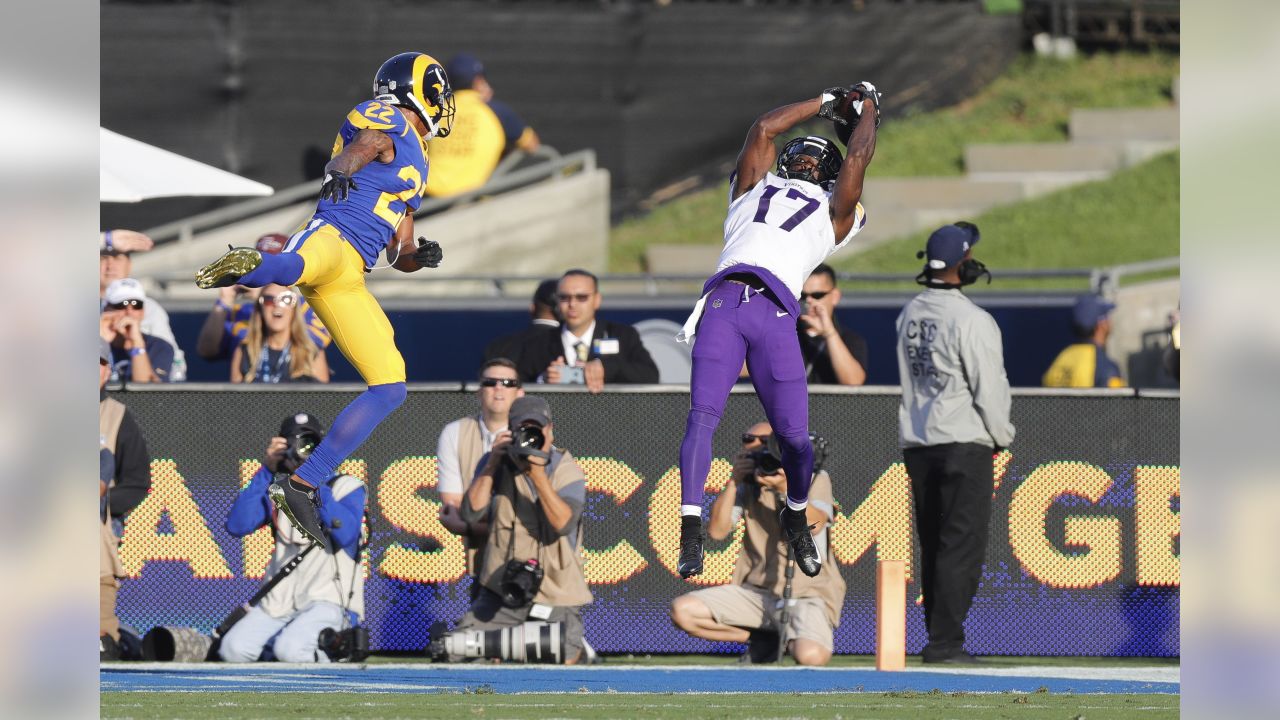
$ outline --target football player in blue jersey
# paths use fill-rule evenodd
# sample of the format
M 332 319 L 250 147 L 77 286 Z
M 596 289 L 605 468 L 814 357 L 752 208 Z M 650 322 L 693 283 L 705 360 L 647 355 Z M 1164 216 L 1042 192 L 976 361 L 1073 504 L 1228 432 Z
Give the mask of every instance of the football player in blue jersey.
M 280 473 L 268 492 L 274 504 L 312 541 L 326 546 L 317 493 L 336 469 L 406 397 L 406 365 L 395 344 L 392 325 L 364 282 L 384 248 L 390 265 L 405 273 L 439 266 L 443 253 L 438 243 L 414 237 L 413 213 L 420 205 L 428 173 L 427 139 L 449 135 L 455 111 L 453 92 L 443 67 L 429 55 L 406 51 L 387 60 L 374 76 L 372 100 L 362 102 L 349 112 L 335 140 L 315 214 L 278 255 L 264 254 L 253 248 L 234 248 L 196 273 L 196 284 L 203 289 L 239 284 L 254 287 L 273 284 L 298 285 L 342 352 L 368 384 L 368 389 L 349 404 L 335 420 L 332 430 L 293 474 Z

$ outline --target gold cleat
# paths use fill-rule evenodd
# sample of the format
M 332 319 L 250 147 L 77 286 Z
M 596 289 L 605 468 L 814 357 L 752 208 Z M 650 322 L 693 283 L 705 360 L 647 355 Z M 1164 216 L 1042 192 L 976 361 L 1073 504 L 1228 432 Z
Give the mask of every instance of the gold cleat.
M 221 257 L 197 271 L 195 278 L 196 285 L 203 289 L 226 287 L 236 284 L 242 277 L 257 268 L 262 263 L 262 255 L 258 250 L 249 247 L 231 248 Z

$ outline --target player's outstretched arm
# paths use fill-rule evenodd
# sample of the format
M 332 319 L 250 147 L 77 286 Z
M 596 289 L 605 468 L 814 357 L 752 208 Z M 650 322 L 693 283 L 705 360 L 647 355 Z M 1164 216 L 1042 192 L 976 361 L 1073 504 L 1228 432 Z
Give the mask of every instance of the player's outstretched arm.
M 863 93 L 863 111 L 864 119 L 858 123 L 848 141 L 847 152 L 839 173 L 829 207 L 835 238 L 835 244 L 839 244 L 854 227 L 856 208 L 862 194 L 866 169 L 873 157 L 876 143 L 876 123 L 874 119 L 879 110 L 874 92 Z
M 382 131 L 367 128 L 359 131 L 340 153 L 332 158 L 325 166 L 326 174 L 321 188 L 320 197 L 333 202 L 342 202 L 346 200 L 350 189 L 355 189 L 354 174 L 374 160 L 386 163 L 394 159 L 394 145 L 392 139 Z
M 797 124 L 815 116 L 822 105 L 822 98 L 818 97 L 776 108 L 758 117 L 749 130 L 744 145 L 738 158 L 732 198 L 736 199 L 747 192 L 760 181 L 775 163 L 777 150 L 773 142 L 777 136 L 788 131 Z
M 388 257 L 394 257 L 393 266 L 402 272 L 410 273 L 422 268 L 437 268 L 442 261 L 444 252 L 438 242 L 427 240 L 421 237 L 414 239 L 414 223 L 412 214 L 406 214 L 397 227 L 396 232 L 388 246 Z

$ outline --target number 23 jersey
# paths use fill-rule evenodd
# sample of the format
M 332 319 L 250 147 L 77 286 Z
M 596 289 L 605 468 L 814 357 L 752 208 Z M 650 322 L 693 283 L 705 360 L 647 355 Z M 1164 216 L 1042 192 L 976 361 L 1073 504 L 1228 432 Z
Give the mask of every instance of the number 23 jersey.
M 725 244 L 716 267 L 718 271 L 736 264 L 746 264 L 770 270 L 798 299 L 804 282 L 815 267 L 844 245 L 866 225 L 866 214 L 860 202 L 856 207 L 854 224 L 848 235 L 836 244 L 829 209 L 831 193 L 812 183 L 782 178 L 770 172 L 746 193 L 730 203 L 724 226 Z M 733 177 L 729 187 L 732 194 Z
M 396 227 L 407 212 L 413 212 L 420 206 L 428 172 L 426 145 L 413 127 L 396 107 L 377 100 L 361 102 L 349 112 L 334 142 L 332 156 L 337 156 L 362 129 L 380 130 L 393 140 L 394 158 L 387 164 L 374 159 L 354 174 L 355 187 L 350 192 L 346 201 L 334 202 L 321 198 L 314 216 L 334 225 L 346 240 L 359 251 L 368 267 L 372 267 L 394 233 Z

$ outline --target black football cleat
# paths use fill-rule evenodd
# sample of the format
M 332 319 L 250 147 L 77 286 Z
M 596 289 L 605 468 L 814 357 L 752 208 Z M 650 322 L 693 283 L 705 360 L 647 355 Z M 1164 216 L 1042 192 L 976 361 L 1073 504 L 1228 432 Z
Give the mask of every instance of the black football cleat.
M 704 558 L 702 523 L 700 517 L 689 515 L 682 515 L 681 521 L 680 551 L 677 569 L 681 577 L 685 579 L 702 573 L 704 566 L 703 562 Z
M 795 511 L 785 505 L 780 512 L 779 518 L 784 534 L 792 549 L 794 557 L 800 569 L 806 576 L 813 577 L 819 574 L 821 567 L 821 561 L 811 533 L 812 526 L 808 523 L 805 511 Z
M 247 247 L 231 248 L 223 256 L 200 269 L 195 276 L 196 285 L 203 289 L 226 287 L 236 284 L 242 277 L 257 268 L 262 263 L 262 254 L 254 248 Z
M 293 526 L 307 538 L 327 550 L 328 545 L 318 512 L 319 500 L 316 489 L 294 480 L 290 474 L 281 472 L 276 474 L 273 482 L 268 489 L 268 494 L 275 507 L 287 517 Z

